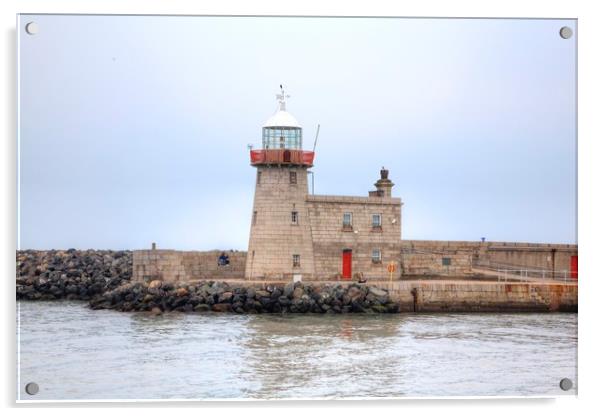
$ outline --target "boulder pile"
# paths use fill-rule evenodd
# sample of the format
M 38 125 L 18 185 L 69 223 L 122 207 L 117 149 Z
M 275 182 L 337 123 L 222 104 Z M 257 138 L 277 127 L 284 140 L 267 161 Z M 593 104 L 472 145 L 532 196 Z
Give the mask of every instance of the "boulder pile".
M 94 309 L 112 309 L 120 311 L 149 311 L 155 313 L 161 313 L 165 311 L 200 312 L 212 311 L 216 312 L 251 313 L 398 313 L 400 308 L 399 303 L 392 301 L 387 291 L 373 286 L 354 284 L 345 287 L 341 285 L 313 285 L 300 282 L 259 286 L 230 285 L 224 282 L 206 281 L 190 284 L 174 284 L 155 280 L 148 283 L 128 283 L 94 297 L 89 304 Z
M 52 250 L 46 251 L 26 250 L 17 252 L 16 289 L 16 298 L 27 300 L 52 300 L 59 299 L 82 300 L 90 300 L 95 296 L 114 289 L 126 282 L 130 281 L 132 274 L 132 251 L 82 250 L 68 249 L 70 250 Z

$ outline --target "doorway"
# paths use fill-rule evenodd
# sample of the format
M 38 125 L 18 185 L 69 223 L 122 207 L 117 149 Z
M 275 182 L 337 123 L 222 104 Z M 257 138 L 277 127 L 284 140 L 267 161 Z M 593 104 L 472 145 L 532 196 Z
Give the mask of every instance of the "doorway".
M 351 279 L 352 271 L 352 250 L 350 249 L 345 249 L 344 251 L 343 249 L 342 260 L 342 277 L 345 279 Z
M 578 256 L 574 255 L 576 256 L 571 256 L 571 264 L 570 262 L 571 271 L 570 275 L 572 279 L 577 279 L 578 277 Z

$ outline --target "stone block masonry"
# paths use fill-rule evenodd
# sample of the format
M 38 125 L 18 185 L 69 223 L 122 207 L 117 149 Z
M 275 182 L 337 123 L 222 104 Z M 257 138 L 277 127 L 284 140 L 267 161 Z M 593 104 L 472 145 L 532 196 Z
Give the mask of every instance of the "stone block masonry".
M 307 168 L 295 166 L 287 167 L 263 166 L 258 168 L 249 241 L 248 257 L 245 278 L 272 278 L 291 279 L 295 275 L 299 275 L 306 279 L 312 277 L 315 273 L 310 222 L 305 201 L 307 193 Z
M 574 283 L 512 283 L 456 281 L 408 281 L 404 282 L 395 282 L 386 286 L 393 300 L 400 302 L 400 308 L 402 312 L 557 312 L 577 312 L 578 306 L 578 286 Z
M 546 270 L 561 275 L 565 273 L 570 274 L 573 269 L 572 263 L 578 255 L 578 246 L 574 244 L 558 244 L 538 243 L 458 241 L 416 240 L 403 240 L 401 244 L 402 248 L 402 260 L 405 274 L 411 275 L 432 274 L 446 274 L 445 269 L 441 270 L 442 257 L 451 257 L 451 267 L 459 266 L 460 275 L 465 274 L 467 262 L 471 263 L 469 273 L 476 267 L 485 267 L 515 269 Z
M 308 195 L 306 199 L 310 221 L 316 270 L 314 278 L 323 280 L 334 279 L 341 275 L 343 266 L 342 262 L 344 250 L 350 251 L 352 277 L 359 273 L 370 279 L 381 279 L 388 278 L 387 265 L 393 263 L 396 267 L 395 277 L 399 277 L 400 265 L 401 233 L 401 202 L 400 198 L 384 197 L 360 197 L 317 195 Z M 344 226 L 344 215 L 349 215 L 350 225 Z M 373 216 L 379 217 L 379 225 L 375 226 Z
M 246 252 L 226 250 L 200 251 L 188 251 L 162 250 L 137 250 L 133 252 L 133 281 L 142 281 L 160 280 L 168 282 L 176 282 L 209 279 L 243 279 L 246 260 Z M 222 253 L 227 254 L 229 261 L 229 265 L 218 265 L 218 259 Z

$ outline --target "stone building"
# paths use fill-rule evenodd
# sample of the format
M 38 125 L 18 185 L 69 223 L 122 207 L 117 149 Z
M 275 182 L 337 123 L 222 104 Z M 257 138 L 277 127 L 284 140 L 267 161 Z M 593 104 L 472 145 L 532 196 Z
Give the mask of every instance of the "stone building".
M 308 190 L 308 169 L 313 166 L 315 152 L 303 150 L 303 131 L 296 119 L 286 111 L 286 96 L 283 91 L 278 95 L 279 109 L 263 126 L 262 149 L 250 151 L 251 165 L 256 168 L 256 184 L 249 243 L 245 272 L 245 278 L 252 279 L 258 278 L 349 279 L 361 275 L 372 278 L 383 278 L 389 275 L 388 266 L 393 262 L 399 271 L 401 241 L 401 199 L 392 197 L 393 182 L 388 178 L 388 171 L 383 168 L 373 190 L 363 197 L 351 196 L 309 195 Z
M 169 281 L 220 279 L 272 280 L 301 278 L 305 280 L 355 280 L 360 277 L 371 279 L 421 279 L 427 277 L 469 277 L 481 273 L 504 272 L 504 279 L 519 271 L 521 277 L 545 277 L 559 279 L 578 279 L 578 247 L 573 244 L 554 244 L 506 242 L 401 240 L 401 199 L 392 196 L 393 184 L 386 169 L 382 168 L 374 189 L 365 196 L 312 195 L 308 191 L 308 170 L 314 163 L 314 152 L 303 150 L 303 128 L 286 109 L 286 96 L 283 91 L 278 96 L 278 111 L 263 124 L 261 149 L 250 151 L 251 165 L 256 168 L 256 181 L 248 252 L 216 250 L 205 252 L 160 249 L 136 250 L 133 255 L 133 279 L 138 282 L 158 279 Z M 389 272 L 389 265 L 394 265 L 394 273 Z

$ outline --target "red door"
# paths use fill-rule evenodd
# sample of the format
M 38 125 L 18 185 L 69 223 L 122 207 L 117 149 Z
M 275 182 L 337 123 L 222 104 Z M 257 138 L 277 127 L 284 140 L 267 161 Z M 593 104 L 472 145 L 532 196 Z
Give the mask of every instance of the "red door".
M 352 250 L 348 249 L 347 250 L 343 250 L 342 263 L 342 277 L 345 279 L 349 279 L 351 278 L 352 270 Z
M 571 256 L 571 278 L 576 279 L 578 278 L 578 256 L 574 255 L 576 256 Z

